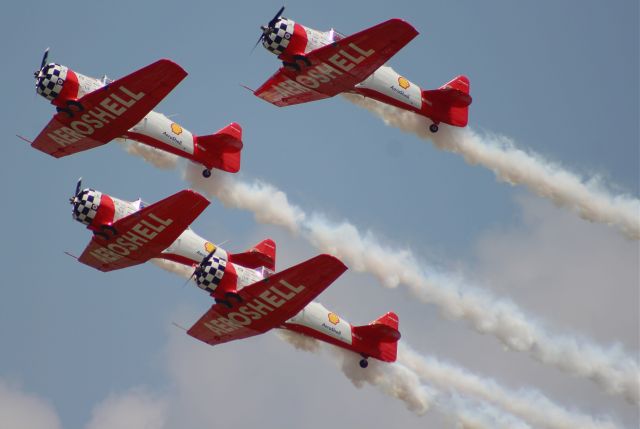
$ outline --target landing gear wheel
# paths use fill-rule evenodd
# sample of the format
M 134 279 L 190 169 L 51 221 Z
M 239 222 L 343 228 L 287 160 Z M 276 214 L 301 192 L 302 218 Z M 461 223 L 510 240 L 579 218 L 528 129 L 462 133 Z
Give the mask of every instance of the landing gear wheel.
M 300 71 L 300 67 L 298 64 L 289 62 L 283 61 L 283 66 L 288 69 L 293 71 L 298 72 Z
M 297 65 L 299 61 L 300 62 L 303 62 L 306 67 L 310 67 L 311 66 L 311 62 L 306 56 L 302 55 L 294 55 L 293 58 Z
M 207 169 L 204 169 L 202 173 L 203 177 L 208 178 L 211 176 L 211 170 Z
M 228 302 L 231 302 L 231 300 L 235 300 L 238 303 L 244 302 L 241 296 L 237 293 L 233 292 L 227 292 L 226 294 L 225 292 L 225 297 Z
M 439 129 L 438 125 L 434 123 L 429 126 L 429 130 L 433 133 L 436 133 Z
M 233 308 L 233 305 L 228 300 L 220 299 L 216 299 L 216 304 L 220 304 L 228 308 L 229 309 Z
M 74 116 L 74 114 L 69 107 L 56 107 L 57 114 L 58 113 L 65 113 L 68 117 L 69 118 L 73 118 Z
M 359 361 L 359 364 L 362 369 L 363 367 L 363 369 L 368 367 L 368 360 L 364 358 Z

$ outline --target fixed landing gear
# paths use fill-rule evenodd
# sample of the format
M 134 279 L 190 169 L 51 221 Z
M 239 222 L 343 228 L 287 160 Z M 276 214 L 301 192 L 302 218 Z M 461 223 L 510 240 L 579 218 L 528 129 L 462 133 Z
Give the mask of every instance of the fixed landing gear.
M 303 62 L 306 67 L 310 67 L 311 66 L 311 62 L 306 56 L 302 55 L 294 55 L 293 58 L 296 63 Z
M 301 68 L 300 67 L 298 64 L 290 62 L 284 61 L 282 62 L 284 67 L 295 72 L 299 72 Z
M 66 102 L 67 106 L 65 107 L 56 107 L 56 111 L 59 113 L 64 113 L 70 118 L 74 117 L 76 113 L 84 111 L 84 106 L 79 102 L 75 100 L 69 100 Z
M 359 361 L 359 364 L 362 369 L 363 367 L 363 369 L 368 367 L 368 360 L 365 358 L 364 358 Z
M 219 304 L 224 306 L 229 309 L 233 308 L 233 306 L 230 301 L 229 301 L 225 299 L 218 299 L 216 298 L 215 300 L 216 304 Z
M 300 72 L 303 67 L 310 67 L 312 64 L 310 60 L 306 56 L 302 55 L 294 55 L 293 58 L 294 62 L 282 61 L 284 67 L 295 72 Z
M 233 300 L 239 304 L 239 303 L 243 302 L 243 300 L 241 296 L 238 293 L 234 292 L 226 292 L 225 295 L 226 301 L 227 299 L 230 303 Z
M 439 129 L 438 124 L 434 123 L 433 123 L 429 126 L 429 130 L 433 133 L 436 133 Z
M 208 178 L 211 176 L 211 170 L 207 169 L 204 169 L 202 173 L 203 177 Z
M 214 298 L 216 303 L 216 304 L 220 304 L 224 306 L 229 309 L 233 308 L 234 304 L 233 303 L 239 304 L 244 301 L 243 300 L 241 296 L 237 293 L 235 292 L 226 292 L 225 295 L 225 299 Z

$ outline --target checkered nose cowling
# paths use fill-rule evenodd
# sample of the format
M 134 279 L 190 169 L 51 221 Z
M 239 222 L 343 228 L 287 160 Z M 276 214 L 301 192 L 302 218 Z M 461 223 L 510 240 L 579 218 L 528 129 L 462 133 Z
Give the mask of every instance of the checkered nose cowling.
M 215 256 L 210 256 L 202 264 L 196 276 L 196 282 L 198 287 L 206 291 L 213 292 L 219 285 L 224 275 L 227 263 L 227 260 L 221 257 Z
M 97 213 L 100 204 L 102 193 L 91 189 L 85 189 L 74 197 L 73 204 L 73 218 L 78 221 L 86 225 L 91 225 Z
M 51 101 L 60 95 L 67 75 L 67 67 L 54 63 L 50 63 L 43 67 L 40 71 L 37 77 L 36 89 L 38 94 Z
M 294 33 L 294 21 L 286 18 L 280 18 L 274 26 L 274 30 L 267 36 L 263 40 L 263 46 L 268 50 L 276 55 L 280 55 L 285 51 L 289 44 L 290 40 Z

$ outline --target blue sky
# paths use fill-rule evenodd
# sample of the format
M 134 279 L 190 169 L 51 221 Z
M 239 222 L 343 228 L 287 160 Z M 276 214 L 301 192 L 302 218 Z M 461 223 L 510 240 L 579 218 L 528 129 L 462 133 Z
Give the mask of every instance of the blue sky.
M 264 2 L 68 2 L 60 6 L 41 1 L 8 3 L 0 19 L 6 102 L 1 106 L 5 149 L 2 168 L 3 222 L 2 287 L 0 291 L 0 381 L 49 403 L 64 427 L 98 427 L 96 409 L 133 388 L 170 403 L 167 427 L 223 425 L 234 411 L 248 414 L 240 426 L 277 427 L 316 418 L 338 408 L 332 418 L 340 426 L 401 422 L 405 427 L 454 427 L 438 410 L 419 418 L 371 387 L 358 391 L 326 357 L 297 351 L 271 335 L 211 350 L 171 327 L 171 321 L 192 324 L 210 304 L 207 295 L 151 264 L 105 275 L 75 262 L 62 252 L 80 253 L 91 235 L 72 219 L 68 201 L 79 175 L 87 185 L 123 199 L 153 202 L 188 186 L 178 169 L 162 171 L 127 153 L 116 143 L 59 161 L 43 155 L 16 138 L 15 133 L 34 138 L 51 116 L 54 108 L 36 94 L 32 77 L 45 47 L 51 47 L 51 59 L 87 75 L 117 78 L 163 57 L 177 61 L 190 75 L 155 109 L 170 115 L 195 134 L 208 134 L 235 120 L 243 125 L 245 142 L 240 179 L 267 181 L 286 193 L 290 201 L 310 212 L 321 212 L 337 222 L 347 219 L 363 231 L 371 230 L 390 250 L 407 247 L 422 260 L 465 275 L 497 295 L 511 299 L 555 332 L 577 332 L 604 346 L 619 342 L 638 359 L 638 246 L 610 227 L 589 223 L 531 194 L 527 189 L 498 182 L 492 172 L 390 126 L 342 98 L 279 109 L 251 95 L 240 83 L 257 89 L 278 67 L 277 59 L 259 46 L 250 56 L 261 25 L 271 18 L 281 4 Z M 391 60 L 390 65 L 424 88 L 434 88 L 462 73 L 471 79 L 470 127 L 507 136 L 520 146 L 588 177 L 602 176 L 614 192 L 639 197 L 639 80 L 638 3 L 634 1 L 486 2 L 288 2 L 285 16 L 322 31 L 332 27 L 347 35 L 395 16 L 409 21 L 422 33 Z M 626 427 L 638 421 L 637 410 L 618 397 L 605 396 L 592 384 L 540 364 L 521 354 L 504 352 L 497 341 L 440 316 L 436 307 L 417 303 L 404 289 L 384 289 L 373 276 L 349 272 L 318 299 L 359 325 L 391 309 L 398 311 L 405 340 L 423 353 L 431 353 L 516 388 L 534 386 L 562 404 L 595 414 L 609 412 Z M 271 235 L 278 243 L 280 269 L 319 252 L 302 239 L 274 226 L 256 224 L 251 212 L 225 208 L 216 200 L 192 226 L 199 233 L 235 252 Z M 210 413 L 194 398 L 211 397 Z M 295 404 L 284 414 L 277 404 Z

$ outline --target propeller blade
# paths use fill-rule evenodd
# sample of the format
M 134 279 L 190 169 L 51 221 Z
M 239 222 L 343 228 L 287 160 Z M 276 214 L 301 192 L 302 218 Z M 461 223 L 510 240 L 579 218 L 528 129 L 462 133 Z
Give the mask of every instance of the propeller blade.
M 184 287 L 194 278 L 198 275 L 199 275 L 200 271 L 204 269 L 204 265 L 206 261 L 210 259 L 215 252 L 217 250 L 215 249 L 208 253 L 208 254 L 195 268 L 192 274 L 191 275 L 184 284 L 183 287 Z
M 284 4 L 279 11 L 276 14 L 273 19 L 269 22 L 268 26 L 269 28 L 273 28 L 276 23 L 278 19 L 281 15 L 285 8 Z
M 76 196 L 80 193 L 81 189 L 82 181 L 82 177 L 80 177 L 77 182 L 76 188 L 74 196 Z
M 208 254 L 200 263 L 198 267 L 199 268 L 203 268 L 206 261 L 210 259 L 213 255 L 215 253 L 216 249 L 215 249 L 208 253 Z M 195 275 L 195 270 L 194 273 Z
M 264 38 L 264 34 L 262 34 L 257 41 L 251 51 L 251 55 L 255 50 L 256 48 L 260 43 L 263 39 Z
M 48 57 L 49 49 L 51 48 L 46 48 L 43 55 L 40 67 L 40 70 L 46 65 Z
M 194 278 L 196 273 L 195 274 L 195 270 L 191 275 L 186 281 L 183 285 L 183 288 L 186 287 L 187 284 Z

